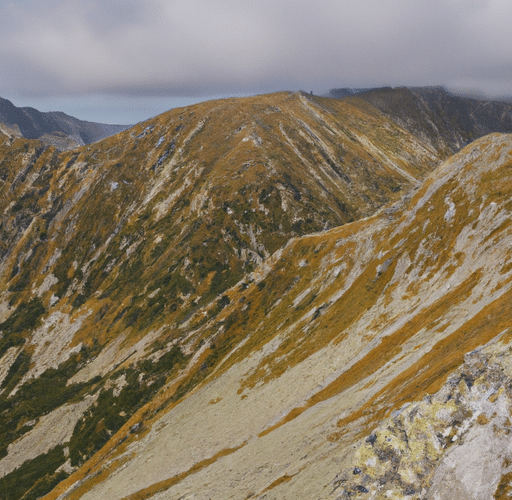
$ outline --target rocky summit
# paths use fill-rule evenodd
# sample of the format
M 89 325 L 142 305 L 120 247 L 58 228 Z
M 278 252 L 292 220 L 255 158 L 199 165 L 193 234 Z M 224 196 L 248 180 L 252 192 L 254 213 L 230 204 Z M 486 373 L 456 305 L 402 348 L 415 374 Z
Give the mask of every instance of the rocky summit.
M 406 106 L 399 108 L 405 89 L 377 89 L 337 99 L 294 92 L 212 101 L 170 111 L 98 142 L 63 152 L 36 139 L 25 139 L 3 124 L 0 135 L 0 499 L 196 499 L 510 499 L 512 475 L 512 347 L 512 137 L 504 104 L 494 103 L 484 109 L 505 110 L 495 121 L 471 108 L 471 128 L 454 115 L 450 136 L 439 125 L 449 111 L 435 103 L 447 98 L 441 89 L 415 89 Z M 431 104 L 420 118 L 416 105 Z

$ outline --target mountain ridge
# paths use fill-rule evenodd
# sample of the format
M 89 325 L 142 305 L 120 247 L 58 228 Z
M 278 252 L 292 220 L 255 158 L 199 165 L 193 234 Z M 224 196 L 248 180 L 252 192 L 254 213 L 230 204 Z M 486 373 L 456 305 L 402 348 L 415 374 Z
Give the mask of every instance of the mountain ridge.
M 464 146 L 478 138 L 493 132 L 512 133 L 512 103 L 485 98 L 472 98 L 452 93 L 442 87 L 384 87 L 375 89 L 361 89 L 351 95 L 343 95 L 342 98 L 361 98 L 379 109 L 399 125 L 415 135 L 425 140 L 432 146 L 439 150 L 445 151 L 447 155 L 455 153 Z
M 506 350 L 510 296 L 510 175 L 512 136 L 494 133 L 472 143 L 453 156 L 434 137 L 424 141 L 360 97 L 339 101 L 302 93 L 284 92 L 270 95 L 208 102 L 168 112 L 105 140 L 64 153 L 29 140 L 1 135 L 0 360 L 0 486 L 17 498 L 243 498 L 338 498 L 344 483 L 349 494 L 380 485 L 377 472 L 365 468 L 365 481 L 348 482 L 347 471 L 363 468 L 357 451 L 382 421 L 404 405 L 441 389 L 447 376 L 463 364 L 465 354 L 493 340 Z M 395 475 L 396 498 L 411 486 L 418 496 L 429 481 L 413 480 Z M 492 481 L 499 483 L 506 470 L 495 470 Z
M 227 349 L 238 362 L 230 362 L 184 399 L 183 406 L 172 406 L 148 425 L 139 438 L 128 438 L 132 458 L 117 472 L 115 452 L 102 467 L 97 463 L 76 492 L 72 489 L 62 498 L 138 498 L 147 494 L 155 498 L 174 498 L 193 493 L 200 498 L 241 498 L 251 491 L 258 498 L 276 498 L 306 490 L 329 499 L 330 483 L 322 474 L 310 477 L 321 461 L 328 464 L 333 482 L 341 479 L 334 474 L 337 454 L 369 432 L 380 418 L 432 387 L 439 387 L 467 352 L 502 332 L 510 307 L 510 271 L 505 263 L 503 276 L 479 243 L 492 235 L 487 244 L 499 256 L 509 255 L 509 225 L 503 227 L 506 194 L 496 194 L 470 216 L 468 197 L 454 195 L 459 189 L 468 194 L 479 187 L 479 176 L 510 163 L 512 142 L 510 136 L 491 136 L 458 155 L 407 203 L 410 207 L 394 213 L 394 223 L 389 225 L 389 212 L 290 243 L 288 249 L 272 257 L 273 272 L 265 271 L 246 289 L 237 289 L 217 321 L 230 326 L 216 335 L 207 334 L 218 350 L 233 331 L 244 331 L 230 319 L 242 294 L 259 309 L 266 308 L 253 303 L 263 290 L 275 289 L 266 299 L 275 309 L 247 341 L 239 337 Z M 312 280 L 323 261 L 332 271 L 347 260 L 347 250 L 360 261 L 362 251 L 374 238 L 374 230 L 382 235 L 366 249 L 366 266 L 332 274 L 325 271 Z M 459 227 L 451 236 L 454 246 L 452 257 L 435 258 L 436 233 L 446 226 Z M 306 270 L 302 277 L 309 284 L 312 301 L 299 306 L 306 298 L 300 289 L 283 294 L 293 280 L 294 273 L 281 273 L 275 266 Z M 212 442 L 206 457 L 218 457 L 205 470 L 189 475 L 187 465 L 201 460 L 191 457 L 205 447 L 193 444 L 202 439 Z M 270 478 L 259 477 L 257 471 L 285 441 L 284 452 L 291 464 L 269 467 Z M 415 270 L 409 275 L 407 253 L 413 255 L 417 247 L 416 260 L 431 274 L 420 284 Z M 456 249 L 469 238 L 476 252 L 464 267 Z M 425 236 L 409 229 L 415 218 L 434 217 Z M 391 260 L 383 248 L 394 249 L 405 235 L 414 245 L 404 242 L 397 247 L 406 253 Z M 290 314 L 279 313 L 288 303 L 300 308 L 292 313 L 292 328 L 280 325 Z M 273 400 L 271 393 L 286 399 L 275 410 L 263 410 L 262 404 Z M 320 248 L 317 258 L 303 266 L 299 249 L 312 258 L 315 253 L 302 250 Z M 318 417 L 324 422 L 315 433 L 314 448 L 308 448 L 307 429 L 319 428 Z M 475 317 L 481 326 L 465 338 L 458 335 L 458 329 L 468 332 Z M 323 451 L 301 465 L 300 457 L 318 447 Z M 452 219 L 449 203 L 443 203 L 448 193 L 458 202 Z M 452 359 L 440 355 L 449 352 L 451 342 L 462 342 L 463 347 L 452 352 Z M 495 316 L 488 307 L 495 302 L 506 308 Z M 425 292 L 408 296 L 403 293 L 419 285 Z M 98 484 L 93 471 L 101 471 L 109 477 Z M 347 334 L 337 318 L 341 315 L 350 328 Z M 252 421 L 258 430 L 251 433 L 244 421 Z M 505 164 L 494 154 L 496 146 L 506 160 Z M 359 303 L 352 302 L 358 291 L 364 291 Z M 373 298 L 375 287 L 388 292 Z M 383 315 L 389 315 L 386 328 L 381 327 Z M 213 333 L 220 327 L 214 323 L 206 327 Z M 200 488 L 208 476 L 211 488 Z M 339 279 L 347 281 L 346 288 L 335 284 Z M 480 283 L 479 275 L 488 275 L 487 283 Z M 160 459 L 163 455 L 170 463 L 162 467 Z M 477 198 L 489 190 L 473 191 Z M 472 269 L 473 275 L 466 277 L 464 268 Z M 176 449 L 176 455 L 169 455 L 164 449 Z M 258 353 L 250 363 L 250 358 L 248 352 Z M 440 208 L 432 196 L 443 201 Z M 245 478 L 243 482 L 236 482 L 237 475 Z M 402 319 L 400 311 L 409 311 Z M 196 438 L 192 433 L 203 429 Z M 493 327 L 488 331 L 491 316 Z M 195 410 L 186 410 L 193 403 Z

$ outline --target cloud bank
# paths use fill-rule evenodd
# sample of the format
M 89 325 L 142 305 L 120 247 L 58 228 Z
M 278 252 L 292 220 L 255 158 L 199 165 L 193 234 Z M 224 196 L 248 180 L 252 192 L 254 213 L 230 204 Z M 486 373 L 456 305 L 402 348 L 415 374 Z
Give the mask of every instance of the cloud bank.
M 300 88 L 319 91 L 338 86 L 415 85 L 445 84 L 452 87 L 477 89 L 495 94 L 512 94 L 512 29 L 512 3 L 506 0 L 386 0 L 319 0 L 315 3 L 302 0 L 87 0 L 8 0 L 0 5 L 0 93 L 30 97 L 75 96 L 107 94 L 131 96 L 201 96 Z

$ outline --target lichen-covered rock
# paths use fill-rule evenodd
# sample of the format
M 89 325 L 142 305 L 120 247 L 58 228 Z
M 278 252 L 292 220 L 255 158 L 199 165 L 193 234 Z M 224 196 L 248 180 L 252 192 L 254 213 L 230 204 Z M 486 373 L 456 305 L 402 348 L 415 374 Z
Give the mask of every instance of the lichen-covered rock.
M 356 452 L 352 471 L 346 470 L 335 480 L 340 487 L 339 498 L 405 499 L 460 500 L 466 499 L 485 500 L 493 497 L 502 479 L 512 472 L 512 425 L 510 420 L 512 413 L 512 346 L 498 341 L 466 355 L 464 364 L 450 376 L 440 391 L 417 402 L 411 403 L 396 411 L 367 437 Z

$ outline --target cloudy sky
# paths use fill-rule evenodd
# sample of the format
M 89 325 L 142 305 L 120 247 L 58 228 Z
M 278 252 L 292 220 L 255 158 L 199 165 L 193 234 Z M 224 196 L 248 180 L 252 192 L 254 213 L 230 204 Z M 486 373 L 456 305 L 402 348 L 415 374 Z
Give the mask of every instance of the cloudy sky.
M 508 0 L 288 0 L 0 0 L 0 96 L 9 99 L 17 106 L 33 106 L 43 111 L 60 110 L 82 119 L 111 123 L 134 123 L 174 107 L 215 97 L 300 89 L 322 93 L 333 87 L 366 87 L 388 85 L 444 85 L 451 89 L 476 90 L 495 96 L 512 95 L 512 2 Z

